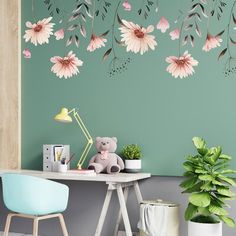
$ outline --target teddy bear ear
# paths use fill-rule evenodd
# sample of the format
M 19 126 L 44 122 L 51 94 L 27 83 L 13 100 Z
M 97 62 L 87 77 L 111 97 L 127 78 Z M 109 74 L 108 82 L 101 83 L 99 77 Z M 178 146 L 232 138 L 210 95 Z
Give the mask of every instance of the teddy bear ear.
M 112 140 L 117 143 L 117 138 L 116 137 L 112 137 Z
M 102 137 L 96 137 L 96 142 L 99 142 L 101 138 Z

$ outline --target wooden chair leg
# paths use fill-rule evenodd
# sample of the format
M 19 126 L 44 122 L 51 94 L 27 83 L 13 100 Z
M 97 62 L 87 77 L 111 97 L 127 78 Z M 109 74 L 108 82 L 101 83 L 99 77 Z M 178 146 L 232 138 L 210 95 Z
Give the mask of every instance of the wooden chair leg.
M 3 236 L 8 236 L 9 235 L 9 231 L 11 222 L 11 220 L 13 216 L 10 212 L 7 217 L 7 218 L 6 222 Z
M 38 222 L 39 222 L 38 218 L 35 218 L 33 221 L 33 236 L 38 236 Z
M 61 229 L 62 227 L 63 236 L 69 236 L 68 233 L 64 219 L 63 215 L 62 214 L 58 214 L 60 215 L 58 216 L 60 221 Z

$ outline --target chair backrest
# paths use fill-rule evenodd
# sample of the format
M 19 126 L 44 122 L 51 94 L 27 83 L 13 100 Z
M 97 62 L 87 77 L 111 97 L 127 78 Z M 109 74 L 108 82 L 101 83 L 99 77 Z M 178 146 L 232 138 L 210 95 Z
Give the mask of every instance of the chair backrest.
M 67 206 L 69 193 L 69 189 L 66 185 L 62 184 L 52 181 L 41 178 L 25 175 L 9 173 L 1 175 L 2 179 L 3 193 L 3 200 L 7 208 L 12 211 L 25 214 L 36 215 L 41 215 L 59 212 L 61 212 L 65 210 Z

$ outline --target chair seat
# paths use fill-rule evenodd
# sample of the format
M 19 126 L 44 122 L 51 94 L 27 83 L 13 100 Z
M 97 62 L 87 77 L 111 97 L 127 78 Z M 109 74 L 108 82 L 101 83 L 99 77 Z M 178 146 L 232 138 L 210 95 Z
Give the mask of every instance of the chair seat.
M 43 215 L 62 212 L 66 209 L 68 201 L 69 189 L 66 185 L 62 184 L 52 181 L 36 177 L 10 173 L 2 175 L 3 189 L 3 199 L 6 206 L 11 211 L 23 214 L 34 215 Z
M 33 220 L 33 236 L 38 236 L 38 225 L 39 221 L 48 219 L 53 218 L 58 218 L 63 232 L 63 236 L 68 236 L 68 234 L 65 223 L 63 215 L 61 213 L 66 209 L 68 201 L 69 193 L 69 189 L 66 185 L 62 184 L 52 181 L 36 177 L 18 174 L 8 173 L 1 175 L 2 179 L 3 193 L 3 200 L 7 208 L 16 213 L 9 213 L 5 225 L 4 236 L 11 236 L 11 234 L 9 235 L 10 226 L 12 218 L 15 217 L 29 218 Z

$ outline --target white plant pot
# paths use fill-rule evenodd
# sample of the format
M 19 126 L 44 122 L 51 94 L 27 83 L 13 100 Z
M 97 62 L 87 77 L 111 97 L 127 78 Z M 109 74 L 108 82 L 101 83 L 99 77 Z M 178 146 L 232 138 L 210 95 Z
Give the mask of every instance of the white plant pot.
M 125 160 L 125 171 L 129 173 L 135 173 L 140 172 L 142 167 L 141 164 L 141 160 L 139 159 L 137 160 Z
M 222 236 L 222 222 L 216 223 L 200 223 L 189 221 L 188 224 L 188 236 Z

